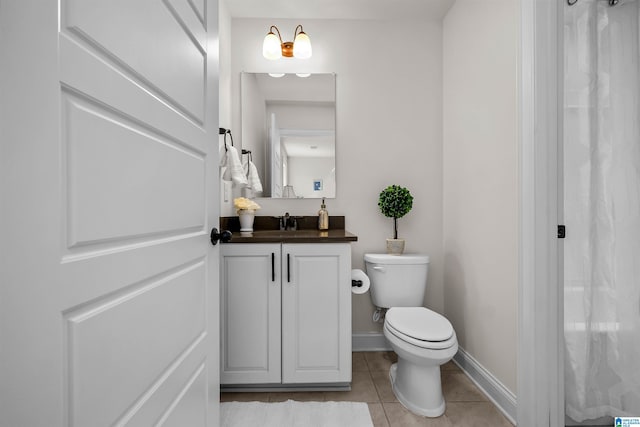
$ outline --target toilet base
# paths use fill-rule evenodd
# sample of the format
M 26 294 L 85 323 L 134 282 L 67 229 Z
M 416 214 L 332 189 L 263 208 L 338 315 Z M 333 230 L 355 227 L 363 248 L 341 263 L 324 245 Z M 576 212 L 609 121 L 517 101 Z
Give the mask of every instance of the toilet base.
M 403 359 L 400 363 L 394 363 L 390 369 L 390 378 L 394 394 L 400 403 L 413 413 L 428 417 L 438 417 L 444 414 L 446 405 L 442 393 L 440 371 L 440 365 L 430 366 L 421 366 L 415 365 Z

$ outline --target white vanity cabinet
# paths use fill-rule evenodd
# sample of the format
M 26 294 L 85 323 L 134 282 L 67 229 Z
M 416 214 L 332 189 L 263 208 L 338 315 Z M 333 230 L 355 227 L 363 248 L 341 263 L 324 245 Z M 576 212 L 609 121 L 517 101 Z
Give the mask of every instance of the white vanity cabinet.
M 281 244 L 225 244 L 221 246 L 221 279 L 220 284 L 221 330 L 220 339 L 221 359 L 220 380 L 222 384 L 250 384 L 279 383 L 281 379 L 281 276 Z
M 221 385 L 289 385 L 320 386 L 324 384 L 343 386 L 351 382 L 351 285 L 350 280 L 351 260 L 349 243 L 290 243 L 276 244 L 251 243 L 247 244 L 226 244 L 222 246 L 221 289 Z

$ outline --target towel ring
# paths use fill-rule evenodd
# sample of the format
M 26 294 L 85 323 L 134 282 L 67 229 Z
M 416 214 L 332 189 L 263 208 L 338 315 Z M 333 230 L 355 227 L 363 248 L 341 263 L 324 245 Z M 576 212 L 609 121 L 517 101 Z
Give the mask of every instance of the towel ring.
M 247 169 L 246 174 L 247 178 L 249 177 L 250 171 L 250 164 L 252 161 L 252 154 L 251 150 L 248 150 L 242 149 L 241 152 L 242 155 L 248 155 Z M 244 169 L 244 164 L 243 167 Z
M 252 161 L 252 152 L 253 151 L 249 150 L 242 149 L 242 155 L 246 155 L 245 154 L 249 156 L 249 161 L 253 162 Z
M 225 152 L 227 152 L 228 151 L 226 139 L 228 133 L 231 139 L 231 145 L 234 146 L 233 137 L 230 129 L 220 128 L 219 129 L 219 135 L 224 135 L 224 144 Z

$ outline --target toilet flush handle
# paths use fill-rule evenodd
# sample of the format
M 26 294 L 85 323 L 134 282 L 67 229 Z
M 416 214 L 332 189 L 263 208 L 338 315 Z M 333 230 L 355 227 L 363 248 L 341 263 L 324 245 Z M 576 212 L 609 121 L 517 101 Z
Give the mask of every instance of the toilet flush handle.
M 382 273 L 386 272 L 386 268 L 381 266 L 374 266 L 373 269 L 377 271 L 384 272 Z

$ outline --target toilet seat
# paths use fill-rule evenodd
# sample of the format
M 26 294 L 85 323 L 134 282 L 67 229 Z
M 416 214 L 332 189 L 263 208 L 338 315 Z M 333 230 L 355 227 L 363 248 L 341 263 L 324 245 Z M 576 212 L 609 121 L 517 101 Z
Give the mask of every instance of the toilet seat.
M 385 325 L 390 332 L 400 339 L 418 347 L 429 349 L 445 349 L 451 347 L 456 344 L 457 340 L 455 333 L 451 324 L 445 317 L 433 311 L 423 307 L 393 307 L 387 311 L 385 318 Z

